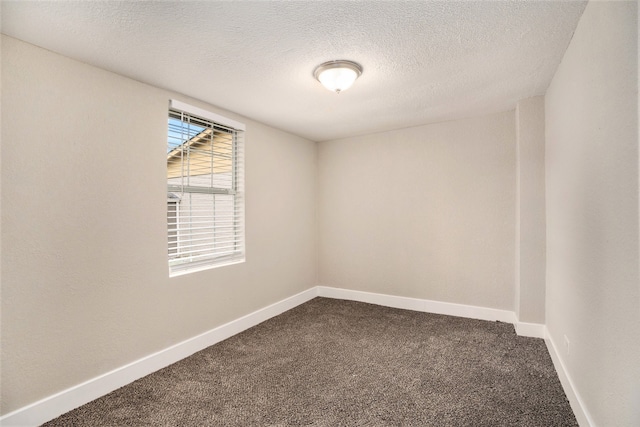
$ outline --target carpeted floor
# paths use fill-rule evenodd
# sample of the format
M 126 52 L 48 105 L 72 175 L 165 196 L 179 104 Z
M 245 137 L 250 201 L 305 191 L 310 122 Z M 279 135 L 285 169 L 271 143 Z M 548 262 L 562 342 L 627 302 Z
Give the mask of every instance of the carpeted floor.
M 516 336 L 512 324 L 476 320 L 395 309 L 355 302 L 317 298 L 309 302 L 57 418 L 44 426 L 385 426 L 577 426 L 576 421 L 560 384 L 543 340 Z

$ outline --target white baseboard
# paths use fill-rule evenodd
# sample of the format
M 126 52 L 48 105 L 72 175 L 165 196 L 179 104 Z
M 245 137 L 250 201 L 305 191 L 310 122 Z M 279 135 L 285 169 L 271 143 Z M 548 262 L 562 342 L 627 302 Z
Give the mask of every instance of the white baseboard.
M 322 286 L 317 286 L 268 306 L 194 337 L 53 395 L 0 417 L 0 426 L 36 426 L 48 421 L 134 381 L 228 338 L 308 301 L 317 296 L 362 302 L 403 309 L 492 321 L 500 321 L 514 324 L 516 331 L 519 335 L 541 338 L 546 338 L 546 343 L 565 391 L 580 425 L 591 427 L 592 423 L 576 393 L 544 325 L 518 322 L 515 313 L 511 311 L 459 304 L 381 294 Z
M 520 336 L 539 338 L 544 339 L 546 336 L 546 328 L 544 324 L 540 324 L 521 322 L 517 322 L 515 325 L 516 333 Z
M 495 309 L 429 300 L 358 291 L 324 286 L 318 286 L 318 296 L 323 297 L 356 301 L 403 309 L 440 314 L 492 321 L 500 321 L 513 324 L 518 335 L 537 338 L 545 338 L 545 325 L 522 322 L 518 322 L 515 313 L 511 311 Z
M 36 426 L 48 421 L 134 381 L 228 338 L 312 299 L 317 296 L 317 288 L 315 287 L 280 301 L 194 337 L 87 381 L 12 412 L 0 418 L 0 426 Z
M 474 306 L 420 299 L 388 295 L 323 286 L 318 286 L 318 296 L 323 297 L 356 301 L 403 309 L 477 319 L 482 320 L 505 322 L 515 324 L 516 320 L 515 313 L 511 311 Z
M 582 400 L 577 392 L 560 356 L 554 341 L 545 326 L 545 341 L 556 371 L 575 416 L 580 427 L 593 427 L 595 424 L 589 414 Z

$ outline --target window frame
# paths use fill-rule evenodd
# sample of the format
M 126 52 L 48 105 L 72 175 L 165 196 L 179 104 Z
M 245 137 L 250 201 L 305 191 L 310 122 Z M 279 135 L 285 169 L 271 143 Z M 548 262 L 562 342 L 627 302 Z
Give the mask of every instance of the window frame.
M 176 100 L 170 100 L 168 112 L 167 143 L 167 249 L 169 276 L 172 277 L 199 271 L 245 262 L 244 185 L 244 138 L 245 124 Z M 196 143 L 195 138 L 205 130 L 210 130 L 208 153 L 211 157 L 211 165 L 203 169 L 201 165 L 198 173 L 191 173 L 192 159 L 183 153 L 190 153 Z M 192 119 L 208 126 L 193 125 L 204 130 L 172 144 L 171 120 L 179 117 L 181 128 L 190 126 Z M 206 237 L 195 236 L 200 232 L 184 229 L 179 224 L 206 223 Z M 203 171 L 209 171 L 210 184 L 204 185 L 200 183 L 190 185 L 195 178 L 208 177 Z M 201 207 L 193 207 L 204 201 L 193 201 L 203 197 L 207 203 L 212 202 L 208 212 L 202 212 Z M 229 188 L 222 188 L 219 183 L 214 184 L 218 175 L 223 179 L 229 179 Z M 170 162 L 179 162 L 178 175 L 173 167 L 173 178 L 170 170 Z M 227 171 L 216 171 L 216 161 L 225 162 L 221 169 L 231 168 Z M 231 150 L 224 154 L 217 145 L 223 145 L 216 140 L 221 137 L 226 150 Z M 189 213 L 183 213 L 180 205 L 188 206 Z M 176 160 L 174 151 L 179 148 L 180 158 Z M 174 179 L 179 178 L 180 184 L 170 182 Z M 170 211 L 173 207 L 175 214 L 173 218 Z M 216 237 L 218 232 L 224 237 Z M 215 213 L 222 208 L 221 214 Z

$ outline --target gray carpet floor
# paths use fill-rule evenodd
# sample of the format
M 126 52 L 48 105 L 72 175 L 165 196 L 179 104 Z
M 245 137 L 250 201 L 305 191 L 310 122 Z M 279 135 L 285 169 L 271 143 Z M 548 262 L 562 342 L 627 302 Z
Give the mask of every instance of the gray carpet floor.
M 512 324 L 475 320 L 396 309 L 349 301 L 318 298 L 132 383 L 49 422 L 45 426 L 516 426 L 577 426 L 576 421 L 562 388 L 543 340 L 516 336 Z

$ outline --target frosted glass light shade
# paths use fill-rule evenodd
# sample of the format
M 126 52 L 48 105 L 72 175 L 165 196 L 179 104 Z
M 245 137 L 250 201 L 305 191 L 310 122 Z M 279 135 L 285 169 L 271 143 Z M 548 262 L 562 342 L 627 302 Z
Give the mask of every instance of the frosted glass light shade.
M 362 67 L 354 62 L 341 60 L 339 61 L 331 61 L 321 64 L 315 69 L 314 74 L 315 78 L 329 90 L 338 93 L 351 87 L 356 79 L 362 74 Z

